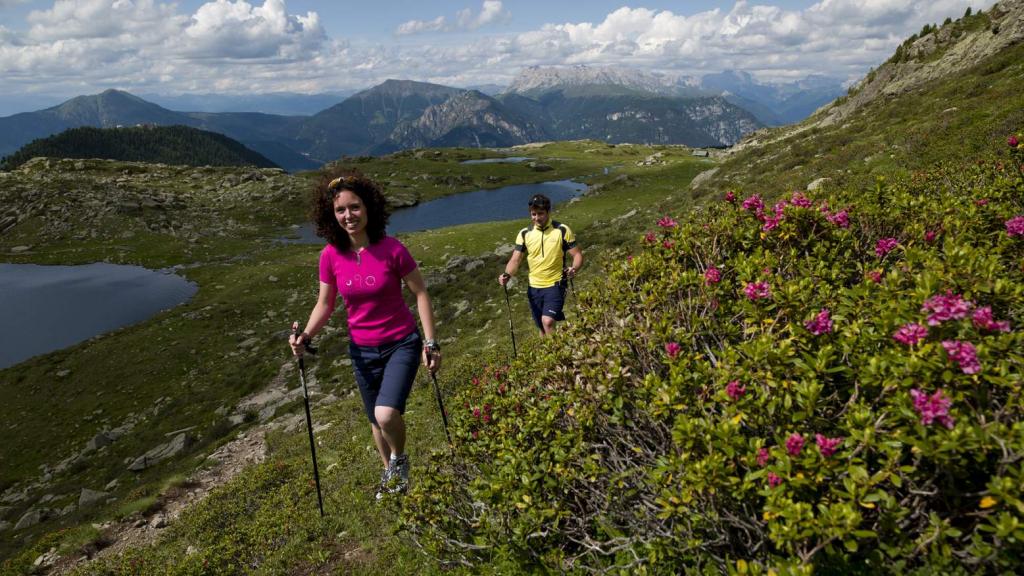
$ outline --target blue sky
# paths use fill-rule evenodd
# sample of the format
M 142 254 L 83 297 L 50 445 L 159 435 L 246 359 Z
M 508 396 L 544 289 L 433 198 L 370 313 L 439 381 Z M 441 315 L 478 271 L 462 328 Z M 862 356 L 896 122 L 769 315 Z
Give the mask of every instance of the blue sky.
M 392 77 L 460 86 L 510 83 L 525 66 L 559 67 L 573 65 L 627 67 L 661 74 L 697 76 L 729 69 L 746 70 L 762 81 L 791 81 L 811 74 L 823 74 L 853 81 L 886 59 L 901 41 L 927 24 L 961 16 L 966 8 L 987 9 L 993 0 L 788 0 L 690 1 L 450 0 L 438 2 L 406 0 L 317 2 L 310 0 L 189 0 L 171 3 L 159 0 L 0 0 L 0 114 L 10 114 L 19 107 L 38 109 L 46 101 L 118 88 L 138 93 L 210 93 L 246 94 L 276 92 L 316 93 L 366 88 Z

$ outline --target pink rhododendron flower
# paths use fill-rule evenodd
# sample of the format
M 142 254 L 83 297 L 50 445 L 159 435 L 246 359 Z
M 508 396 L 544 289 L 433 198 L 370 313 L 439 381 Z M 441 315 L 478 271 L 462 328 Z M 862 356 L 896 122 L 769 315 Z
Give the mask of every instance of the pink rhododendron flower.
M 777 215 L 772 217 L 765 216 L 763 219 L 762 231 L 769 231 L 775 229 L 783 218 Z
M 474 408 L 472 412 L 473 417 L 475 418 L 479 418 L 481 414 L 481 412 L 479 408 Z
M 757 462 L 759 466 L 764 467 L 768 462 L 770 458 L 770 454 L 767 448 L 762 447 L 758 451 L 757 458 Z
M 947 290 L 945 295 L 938 294 L 925 301 L 921 310 L 923 312 L 931 312 L 927 319 L 928 325 L 935 326 L 945 321 L 965 318 L 970 310 L 974 306 L 972 302 L 965 300 L 959 295 L 954 295 L 951 290 Z
M 786 439 L 786 446 L 787 452 L 792 456 L 798 456 L 803 449 L 805 441 L 802 435 L 798 433 L 793 433 Z
M 827 221 L 839 227 L 844 229 L 849 227 L 849 219 L 847 210 L 844 209 L 832 214 L 827 215 L 826 218 Z
M 730 190 L 725 195 L 725 201 L 729 203 L 733 203 L 733 205 L 736 201 L 736 196 L 734 192 Z
M 726 387 L 726 391 L 728 396 L 734 401 L 740 398 L 745 395 L 746 391 L 745 387 L 740 384 L 738 380 L 733 380 L 728 383 Z
M 928 336 L 928 331 L 926 327 L 920 324 L 914 323 L 908 323 L 898 329 L 892 336 L 893 339 L 905 345 L 911 346 L 916 344 Z
M 658 227 L 667 228 L 671 229 L 677 226 L 677 222 L 669 216 L 664 216 L 658 220 L 657 223 Z
M 805 326 L 813 335 L 819 335 L 832 332 L 833 326 L 829 309 L 823 307 L 813 320 L 805 322 Z
M 682 349 L 681 345 L 675 342 L 669 342 L 664 345 L 664 348 L 667 355 L 672 359 L 676 358 Z
M 764 204 L 759 195 L 755 194 L 747 198 L 743 201 L 741 205 L 744 210 L 751 211 L 759 212 L 763 210 Z
M 882 272 L 877 270 L 871 270 L 866 273 L 866 277 L 876 284 L 882 282 L 883 276 Z
M 721 279 L 721 272 L 717 267 L 713 266 L 708 267 L 704 275 L 704 280 L 705 284 L 709 285 L 718 283 Z
M 645 243 L 652 244 L 656 241 L 656 236 L 654 232 L 650 232 L 650 231 L 645 234 L 644 239 Z
M 974 313 L 972 317 L 973 324 L 980 329 L 1001 332 L 1010 332 L 1010 326 L 1009 321 L 994 321 L 992 314 L 991 307 L 985 306 L 977 309 Z
M 1007 142 L 1008 146 L 1012 148 L 1016 148 L 1017 147 L 1019 143 L 1018 139 L 1016 135 L 1012 135 L 1008 137 Z
M 949 359 L 960 367 L 964 374 L 973 374 L 978 372 L 982 369 L 978 360 L 977 360 L 975 347 L 970 342 L 949 340 L 941 342 L 946 351 Z
M 1011 237 L 1024 236 L 1024 215 L 1018 215 L 1005 222 L 1005 226 L 1007 231 L 1007 235 Z
M 662 242 L 662 246 L 666 249 L 672 249 L 674 245 L 674 241 L 667 239 Z
M 877 240 L 875 251 L 877 257 L 882 258 L 898 246 L 899 242 L 896 238 L 888 237 Z
M 974 203 L 978 206 L 984 206 L 988 204 L 990 199 L 986 198 L 982 198 L 981 199 L 977 199 Z
M 822 456 L 826 458 L 831 457 L 836 451 L 843 440 L 843 437 L 829 438 L 819 433 L 815 435 L 816 443 Z
M 766 299 L 771 297 L 771 293 L 769 285 L 765 282 L 758 281 L 760 282 L 747 283 L 744 289 L 744 292 L 747 298 L 752 301 L 760 299 Z
M 780 219 L 783 217 L 784 213 L 785 207 L 790 204 L 785 200 L 781 200 L 773 206 L 773 211 L 776 216 Z
M 772 472 L 768 472 L 767 476 L 770 488 L 774 488 L 778 486 L 782 483 L 782 478 L 776 474 Z
M 931 396 L 919 389 L 914 388 L 910 392 L 914 407 L 920 416 L 920 420 L 921 424 L 926 426 L 932 424 L 935 420 L 950 430 L 954 425 L 954 420 L 948 413 L 951 405 L 951 401 L 940 388 Z
M 937 237 L 938 233 L 936 230 L 927 230 L 925 233 L 924 238 L 927 243 L 933 243 Z
M 792 195 L 790 200 L 790 204 L 798 207 L 807 208 L 812 206 L 812 202 L 805 195 L 798 191 L 794 191 Z

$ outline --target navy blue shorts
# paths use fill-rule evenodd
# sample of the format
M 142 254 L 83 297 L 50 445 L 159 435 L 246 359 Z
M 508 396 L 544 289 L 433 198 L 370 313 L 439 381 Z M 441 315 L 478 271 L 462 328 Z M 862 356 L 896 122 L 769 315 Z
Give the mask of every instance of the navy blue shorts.
M 531 311 L 534 320 L 537 326 L 542 329 L 542 316 L 548 316 L 557 321 L 564 321 L 565 317 L 563 313 L 563 309 L 565 292 L 565 283 L 560 283 L 553 286 L 544 288 L 539 288 L 529 287 L 527 293 Z
M 418 332 L 414 332 L 400 340 L 378 346 L 362 346 L 350 343 L 349 350 L 356 379 L 368 419 L 373 425 L 377 425 L 374 413 L 375 406 L 385 406 L 394 408 L 404 414 L 407 399 L 411 391 L 421 359 L 422 341 Z

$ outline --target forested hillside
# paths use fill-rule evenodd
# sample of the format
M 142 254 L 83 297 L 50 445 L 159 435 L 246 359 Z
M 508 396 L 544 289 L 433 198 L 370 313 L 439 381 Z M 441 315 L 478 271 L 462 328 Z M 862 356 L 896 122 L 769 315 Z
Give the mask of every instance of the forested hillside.
M 70 129 L 54 136 L 36 140 L 26 145 L 0 162 L 0 169 L 13 170 L 35 157 L 70 158 L 84 159 L 91 158 L 196 166 L 236 166 L 277 167 L 272 162 L 238 142 L 223 135 L 182 126 L 140 126 L 128 128 L 99 128 L 85 127 Z

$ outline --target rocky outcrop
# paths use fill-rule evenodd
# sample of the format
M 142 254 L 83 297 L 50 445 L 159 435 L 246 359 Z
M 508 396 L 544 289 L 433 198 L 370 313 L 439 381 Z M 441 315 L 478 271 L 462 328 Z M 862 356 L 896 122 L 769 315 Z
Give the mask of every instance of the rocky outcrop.
M 140 472 L 166 459 L 179 455 L 192 445 L 195 439 L 193 436 L 187 433 L 181 433 L 173 437 L 169 442 L 157 446 L 135 459 L 128 467 L 128 471 Z
M 975 30 L 964 30 L 959 21 L 948 24 L 915 40 L 899 51 L 895 56 L 868 75 L 853 87 L 848 97 L 822 109 L 815 116 L 811 126 L 827 126 L 839 123 L 856 111 L 876 99 L 906 93 L 934 80 L 951 75 L 968 68 L 1006 48 L 1024 40 L 1024 0 L 1004 0 L 992 6 L 983 16 L 977 15 L 973 18 L 988 18 L 989 25 Z

